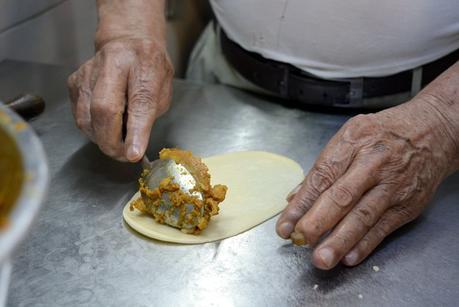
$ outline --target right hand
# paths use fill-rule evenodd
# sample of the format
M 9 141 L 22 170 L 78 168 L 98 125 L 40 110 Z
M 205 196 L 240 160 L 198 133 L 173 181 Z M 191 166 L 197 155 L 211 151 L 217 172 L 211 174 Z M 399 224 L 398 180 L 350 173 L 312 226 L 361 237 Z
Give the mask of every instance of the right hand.
M 147 147 L 152 126 L 156 118 L 166 112 L 170 104 L 173 69 L 164 45 L 155 41 L 142 38 L 120 38 L 108 42 L 101 46 L 94 57 L 84 64 L 68 78 L 68 84 L 72 106 L 72 110 L 77 126 L 106 154 L 118 160 L 135 162 L 141 159 Z M 126 135 L 123 141 L 123 120 L 126 120 Z

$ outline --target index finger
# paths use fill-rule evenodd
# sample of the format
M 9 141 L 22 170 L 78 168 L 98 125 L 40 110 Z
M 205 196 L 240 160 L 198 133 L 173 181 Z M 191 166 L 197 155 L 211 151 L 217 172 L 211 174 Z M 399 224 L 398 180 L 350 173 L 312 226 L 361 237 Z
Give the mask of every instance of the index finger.
M 308 244 L 315 244 L 320 238 L 324 234 L 331 229 L 349 212 L 365 193 L 377 183 L 377 176 L 372 176 L 376 171 L 379 165 L 378 163 L 360 163 L 358 160 L 353 162 L 351 166 L 344 175 L 339 178 L 332 186 L 322 193 L 313 206 L 298 222 L 295 228 L 295 232 L 302 233 L 305 239 Z
M 134 162 L 140 160 L 144 154 L 148 144 L 149 138 L 154 121 L 159 111 L 158 108 L 161 92 L 164 82 L 164 74 L 159 70 L 155 70 L 151 65 L 138 65 L 131 70 L 130 75 L 128 89 L 128 117 L 126 125 L 127 129 L 125 144 L 125 154 L 128 160 Z
M 103 63 L 99 70 L 99 74 L 92 94 L 92 102 L 90 108 L 91 122 L 96 141 L 102 151 L 112 157 L 119 159 L 123 159 L 122 128 L 122 123 L 125 104 L 125 98 L 127 78 L 127 74 L 124 69 L 119 67 L 114 62 L 107 58 Z
M 293 231 L 295 226 L 300 218 L 310 209 L 319 196 L 333 184 L 338 178 L 344 174 L 353 159 L 355 150 L 352 144 L 340 138 L 339 132 L 330 142 L 321 153 L 318 159 L 305 178 L 301 187 L 292 199 L 290 200 L 288 205 L 277 221 L 276 230 L 279 236 L 285 239 L 289 238 Z

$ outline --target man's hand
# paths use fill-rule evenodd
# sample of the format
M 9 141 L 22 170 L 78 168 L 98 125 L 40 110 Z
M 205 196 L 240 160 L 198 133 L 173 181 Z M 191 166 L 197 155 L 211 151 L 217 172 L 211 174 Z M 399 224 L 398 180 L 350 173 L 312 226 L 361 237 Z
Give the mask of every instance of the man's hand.
M 135 162 L 141 159 L 147 147 L 151 129 L 154 121 L 168 109 L 171 96 L 171 88 L 173 69 L 166 51 L 164 8 L 164 0 L 98 0 L 99 23 L 96 35 L 96 55 L 69 77 L 68 84 L 72 105 L 72 111 L 78 127 L 108 155 L 118 160 Z
M 365 259 L 385 237 L 398 228 L 416 218 L 422 211 L 440 183 L 446 176 L 457 169 L 458 147 L 459 141 L 456 133 L 459 122 L 457 113 L 452 118 L 448 113 L 455 105 L 451 99 L 442 101 L 430 93 L 435 92 L 430 88 L 409 103 L 374 114 L 357 116 L 348 121 L 331 140 L 322 152 L 303 182 L 288 198 L 289 204 L 279 219 L 276 230 L 281 237 L 288 238 L 299 244 L 308 244 L 315 247 L 312 258 L 313 264 L 322 269 L 331 269 L 340 261 L 347 265 L 356 265 Z M 442 87 L 436 83 L 436 88 Z
M 171 84 L 173 69 L 163 45 L 150 40 L 134 38 L 122 38 L 107 43 L 87 62 L 77 71 L 69 77 L 68 82 L 72 104 L 72 109 L 77 125 L 93 142 L 97 143 L 102 151 L 115 159 L 122 160 L 137 161 L 142 157 L 147 147 L 150 133 L 154 120 L 165 112 L 168 108 L 171 96 Z M 123 121 L 126 121 L 126 136 L 123 142 Z

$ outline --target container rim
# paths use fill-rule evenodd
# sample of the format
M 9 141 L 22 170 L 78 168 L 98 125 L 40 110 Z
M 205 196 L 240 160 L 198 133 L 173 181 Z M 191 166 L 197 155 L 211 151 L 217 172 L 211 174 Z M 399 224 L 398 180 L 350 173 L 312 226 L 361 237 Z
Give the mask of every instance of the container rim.
M 49 183 L 49 170 L 45 152 L 41 142 L 31 127 L 18 115 L 7 107 L 0 101 L 0 129 L 3 129 L 15 142 L 21 156 L 24 172 L 24 179 L 19 196 L 9 215 L 9 223 L 5 230 L 0 231 L 0 265 L 11 255 L 13 251 L 24 238 L 27 232 L 38 212 L 42 203 L 46 197 L 46 193 Z

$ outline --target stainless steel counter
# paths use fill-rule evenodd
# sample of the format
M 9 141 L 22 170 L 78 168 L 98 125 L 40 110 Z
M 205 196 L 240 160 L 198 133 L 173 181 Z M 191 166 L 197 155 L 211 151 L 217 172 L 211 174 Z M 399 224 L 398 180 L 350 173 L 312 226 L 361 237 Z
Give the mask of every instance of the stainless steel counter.
M 13 62 L 0 63 L 0 97 L 5 99 L 24 91 L 43 95 L 48 104 L 45 113 L 31 124 L 43 140 L 49 159 L 52 181 L 48 199 L 29 236 L 15 255 L 9 302 L 11 306 L 300 306 L 308 305 L 333 306 L 355 305 L 378 306 L 453 306 L 459 304 L 459 175 L 452 176 L 441 187 L 430 207 L 420 219 L 392 235 L 367 261 L 355 268 L 340 267 L 328 272 L 314 269 L 310 263 L 310 250 L 293 246 L 275 235 L 273 219 L 241 235 L 216 243 L 188 246 L 161 243 L 137 235 L 122 220 L 122 207 L 135 191 L 140 166 L 115 162 L 101 154 L 96 146 L 89 144 L 74 126 L 65 87 L 65 80 L 68 70 L 51 66 Z M 307 112 L 288 108 L 241 91 L 221 86 L 203 86 L 176 80 L 172 109 L 156 123 L 149 150 L 150 157 L 154 157 L 160 148 L 175 146 L 189 149 L 202 156 L 241 150 L 265 150 L 285 155 L 296 160 L 307 170 L 321 149 L 345 120 L 347 116 Z M 372 270 L 374 264 L 380 268 L 379 273 Z

